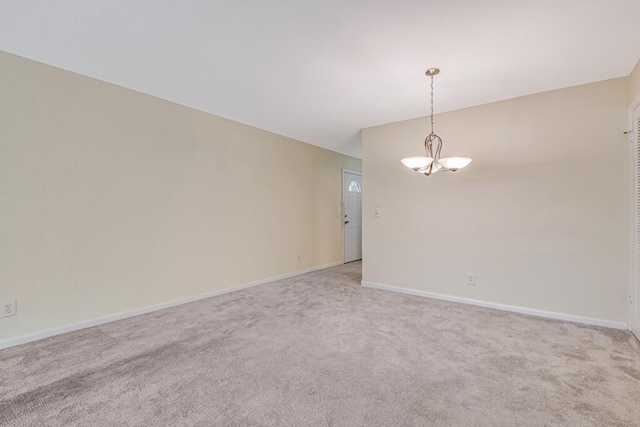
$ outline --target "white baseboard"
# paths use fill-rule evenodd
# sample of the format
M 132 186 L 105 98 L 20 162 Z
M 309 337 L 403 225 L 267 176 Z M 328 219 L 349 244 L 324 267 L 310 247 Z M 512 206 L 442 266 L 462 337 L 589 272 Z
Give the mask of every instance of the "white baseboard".
M 10 338 L 0 340 L 0 349 L 11 347 L 66 333 L 136 316 L 172 307 L 241 290 L 260 285 L 331 267 L 343 264 L 342 261 L 338 261 L 288 273 L 230 287 L 189 297 L 184 298 L 141 308 L 100 317 L 41 331 Z
M 506 311 L 548 318 L 618 329 L 627 330 L 629 326 L 625 323 L 561 313 L 508 305 L 447 295 L 412 289 L 366 281 L 362 281 L 361 286 L 368 288 L 390 291 L 417 296 L 478 306 Z

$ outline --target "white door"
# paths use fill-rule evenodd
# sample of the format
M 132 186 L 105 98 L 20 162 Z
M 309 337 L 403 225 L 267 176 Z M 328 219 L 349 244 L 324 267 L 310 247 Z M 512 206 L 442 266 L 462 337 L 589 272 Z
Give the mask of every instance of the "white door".
M 344 263 L 362 259 L 362 179 L 361 174 L 343 171 L 343 192 L 344 214 Z
M 630 292 L 629 329 L 640 339 L 640 137 L 640 106 L 637 106 L 632 115 L 632 134 L 634 173 L 633 172 L 634 182 L 633 184 L 634 188 L 633 196 L 634 216 L 633 218 L 635 231 L 633 234 L 635 255 L 633 261 L 634 265 L 633 280 Z

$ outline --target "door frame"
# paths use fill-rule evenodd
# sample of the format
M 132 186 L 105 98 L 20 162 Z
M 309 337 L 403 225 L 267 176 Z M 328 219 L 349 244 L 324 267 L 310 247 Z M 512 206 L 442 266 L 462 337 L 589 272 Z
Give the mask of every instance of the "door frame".
M 637 228 L 638 209 L 637 202 L 637 185 L 638 179 L 635 177 L 639 169 L 636 164 L 639 147 L 638 148 L 636 142 L 638 139 L 637 128 L 634 122 L 634 111 L 640 108 L 640 95 L 638 95 L 628 108 L 628 130 L 626 134 L 629 148 L 627 151 L 629 154 L 628 166 L 630 171 L 629 178 L 631 180 L 629 200 L 629 226 L 629 245 L 630 249 L 629 253 L 631 258 L 629 261 L 630 268 L 628 294 L 627 297 L 627 329 L 631 331 L 640 339 L 640 331 L 634 331 L 631 325 L 636 323 L 634 311 L 637 304 L 640 304 L 640 295 L 636 295 L 636 276 L 638 255 Z
M 362 179 L 362 172 L 349 169 L 346 168 L 342 168 L 341 193 L 342 197 L 341 202 L 342 208 L 340 221 L 341 219 L 342 247 L 343 254 L 342 259 L 342 264 L 345 264 L 346 253 L 346 249 L 345 226 L 344 221 L 346 209 L 345 208 L 345 174 L 348 173 L 360 176 Z M 364 192 L 364 186 L 363 188 L 363 194 Z

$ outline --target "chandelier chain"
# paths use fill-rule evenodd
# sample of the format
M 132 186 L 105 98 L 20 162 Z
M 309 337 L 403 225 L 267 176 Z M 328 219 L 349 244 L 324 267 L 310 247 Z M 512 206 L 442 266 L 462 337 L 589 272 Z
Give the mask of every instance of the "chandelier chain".
M 431 133 L 435 132 L 434 131 L 434 76 L 432 75 L 430 76 L 431 80 L 431 85 L 430 83 L 431 91 L 431 113 L 430 117 L 431 125 Z

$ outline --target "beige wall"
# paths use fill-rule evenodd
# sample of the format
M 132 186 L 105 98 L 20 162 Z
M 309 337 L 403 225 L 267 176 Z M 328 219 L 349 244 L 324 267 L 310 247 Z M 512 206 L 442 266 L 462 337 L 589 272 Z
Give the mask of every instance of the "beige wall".
M 0 300 L 18 299 L 18 317 L 0 319 L 0 339 L 11 337 L 190 296 L 336 261 L 342 260 L 341 167 L 360 170 L 361 161 L 133 91 L 0 52 Z
M 629 88 L 630 86 L 628 104 L 630 105 L 636 101 L 637 101 L 640 96 L 640 61 L 638 61 L 631 73 L 629 77 Z
M 364 223 L 364 281 L 379 283 L 459 297 L 626 323 L 627 310 L 626 301 L 629 279 L 628 225 L 629 221 L 627 143 L 623 133 L 627 125 L 627 78 L 622 78 L 529 96 L 438 115 L 436 119 L 436 132 L 444 139 L 444 155 L 461 155 L 473 157 L 473 164 L 457 173 L 438 173 L 428 178 L 405 168 L 399 161 L 403 156 L 420 155 L 428 127 L 427 118 L 421 118 L 365 129 L 363 133 Z M 476 274 L 476 286 L 465 285 L 467 272 Z M 374 207 L 382 208 L 381 218 L 373 218 Z

